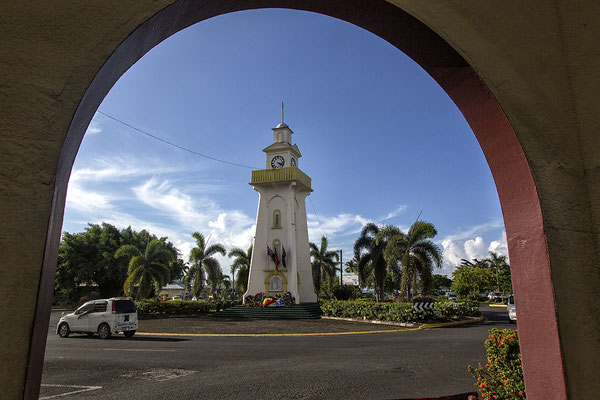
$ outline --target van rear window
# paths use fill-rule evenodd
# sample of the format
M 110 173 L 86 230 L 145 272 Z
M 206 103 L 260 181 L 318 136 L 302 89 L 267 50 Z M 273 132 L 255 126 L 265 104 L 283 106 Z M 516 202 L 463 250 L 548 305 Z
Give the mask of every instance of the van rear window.
M 136 307 L 132 300 L 114 300 L 114 305 L 116 314 L 135 313 L 136 311 Z

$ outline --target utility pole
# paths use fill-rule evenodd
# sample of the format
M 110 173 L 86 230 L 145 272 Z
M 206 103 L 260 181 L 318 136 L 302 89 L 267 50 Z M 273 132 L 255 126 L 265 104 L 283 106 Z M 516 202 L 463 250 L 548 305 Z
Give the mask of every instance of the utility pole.
M 342 255 L 342 251 L 341 249 L 339 250 L 340 254 L 340 286 L 343 286 L 343 268 Z

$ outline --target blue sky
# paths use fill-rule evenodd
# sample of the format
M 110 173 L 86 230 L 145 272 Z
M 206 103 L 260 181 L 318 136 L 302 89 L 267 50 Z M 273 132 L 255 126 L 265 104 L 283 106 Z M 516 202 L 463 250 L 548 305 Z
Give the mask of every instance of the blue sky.
M 436 83 L 417 64 L 387 42 L 351 24 L 318 14 L 287 10 L 256 10 L 229 14 L 201 22 L 165 40 L 136 63 L 115 85 L 98 109 L 140 129 L 203 154 L 260 169 L 265 167 L 265 155 L 261 150 L 272 142 L 271 128 L 281 121 L 281 101 L 285 101 L 285 121 L 294 131 L 293 139 L 302 152 L 301 169 L 312 178 L 314 191 L 307 202 L 310 239 L 317 242 L 324 233 L 329 237 L 331 249 L 343 249 L 345 262 L 352 257 L 351 248 L 363 224 L 369 221 L 407 227 L 419 216 L 438 227 L 437 243 L 444 249 L 445 263 L 441 273 L 449 274 L 461 258 L 484 258 L 491 249 L 506 255 L 506 242 L 499 200 L 489 168 L 474 135 L 456 106 Z M 147 229 L 158 236 L 168 236 L 186 258 L 193 244 L 191 233 L 197 230 L 228 247 L 249 247 L 253 234 L 259 195 L 248 185 L 251 169 L 218 163 L 163 144 L 97 112 L 88 129 L 74 165 L 68 192 L 63 231 L 76 232 L 83 230 L 88 222 L 109 222 L 121 228 L 131 225 L 135 230 Z M 229 272 L 230 259 L 220 259 L 224 272 Z

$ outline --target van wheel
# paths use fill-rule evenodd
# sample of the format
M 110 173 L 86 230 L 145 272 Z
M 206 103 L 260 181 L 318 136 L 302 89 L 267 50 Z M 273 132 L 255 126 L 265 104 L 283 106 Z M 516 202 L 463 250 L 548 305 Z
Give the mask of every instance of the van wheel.
M 101 339 L 107 339 L 111 337 L 111 331 L 109 325 L 105 323 L 104 323 L 100 325 L 98 329 L 98 334 Z
M 63 323 L 59 326 L 58 333 L 61 338 L 66 338 L 70 335 L 70 331 L 69 327 L 67 323 Z
M 131 331 L 124 331 L 123 333 L 125 337 L 129 338 L 133 336 L 136 332 L 135 330 Z

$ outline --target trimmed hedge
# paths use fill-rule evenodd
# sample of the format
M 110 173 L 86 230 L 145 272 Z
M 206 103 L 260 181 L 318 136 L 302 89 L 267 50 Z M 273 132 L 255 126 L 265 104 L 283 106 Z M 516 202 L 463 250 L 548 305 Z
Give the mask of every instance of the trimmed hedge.
M 441 321 L 446 321 L 462 317 L 479 315 L 478 310 L 479 306 L 478 302 L 468 301 L 452 301 L 444 300 L 435 302 L 434 311 L 418 312 L 414 310 L 412 303 L 398 302 L 377 302 L 366 300 L 342 301 L 344 300 L 326 300 L 321 302 L 321 307 L 324 316 L 394 322 L 410 323 L 414 322 Z
M 139 319 L 158 318 L 167 317 L 173 315 L 193 315 L 204 314 L 225 309 L 240 303 L 235 301 L 186 301 L 178 300 L 162 301 L 153 299 L 141 300 L 136 302 Z

